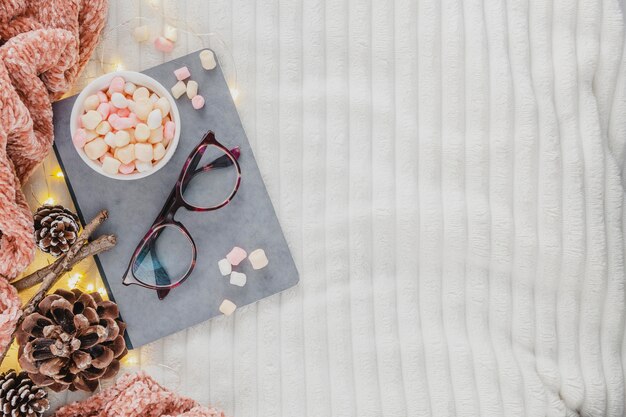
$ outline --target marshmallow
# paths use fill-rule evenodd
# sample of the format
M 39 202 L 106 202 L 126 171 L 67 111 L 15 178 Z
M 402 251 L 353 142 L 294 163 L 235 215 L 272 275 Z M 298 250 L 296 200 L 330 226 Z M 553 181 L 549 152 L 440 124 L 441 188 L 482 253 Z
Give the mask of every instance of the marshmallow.
M 101 103 L 105 103 L 108 102 L 108 97 L 105 92 L 100 90 L 96 93 Z
M 139 87 L 133 92 L 132 97 L 134 101 L 138 101 L 140 99 L 145 98 L 145 99 L 149 98 L 150 94 L 149 90 L 145 87 Z
M 230 265 L 236 266 L 247 257 L 247 254 L 245 250 L 239 247 L 235 246 L 229 253 L 226 257 L 226 259 L 232 264 Z
M 111 125 L 105 120 L 103 120 L 103 121 L 99 123 L 95 130 L 98 135 L 105 135 L 109 132 L 111 131 Z
M 126 82 L 124 86 L 123 92 L 128 95 L 132 95 L 136 89 L 137 88 L 135 84 L 131 82 Z
M 141 43 L 147 41 L 149 37 L 149 29 L 147 25 L 143 25 L 136 27 L 133 31 L 133 36 L 135 40 L 139 43 Z
M 138 161 L 147 162 L 151 162 L 153 158 L 153 148 L 151 144 L 145 143 L 137 143 L 134 147 L 135 157 Z
M 103 102 L 105 103 L 100 103 L 98 107 L 97 108 L 97 112 L 101 113 L 102 119 L 107 119 L 110 113 L 111 107 L 109 103 L 107 102 Z
M 235 271 L 233 271 L 230 276 L 230 283 L 237 286 L 242 287 L 246 284 L 247 279 L 246 274 Z
M 163 128 L 160 124 L 159 127 L 155 129 L 151 130 L 149 140 L 148 138 L 149 143 L 154 144 L 159 143 L 163 141 Z
M 85 114 L 81 116 L 81 121 L 84 128 L 90 130 L 94 130 L 102 120 L 102 115 L 98 112 L 94 110 L 89 110 Z
M 173 139 L 175 134 L 175 123 L 172 121 L 167 121 L 164 126 L 164 140 L 167 140 L 167 143 Z
M 126 146 L 116 149 L 115 157 L 124 164 L 128 164 L 135 160 L 135 156 L 134 149 L 135 145 L 131 144 L 126 145 Z
M 96 110 L 98 106 L 100 103 L 100 98 L 95 94 L 87 97 L 84 102 L 84 107 L 85 111 Z
M 111 132 L 108 132 L 104 137 L 104 142 L 109 146 L 113 148 L 116 146 L 115 143 L 115 133 Z
M 109 174 L 113 175 L 117 174 L 121 163 L 118 159 L 108 156 L 106 156 L 103 161 L 102 163 L 102 167 L 103 171 Z
M 235 311 L 237 306 L 231 301 L 227 299 L 224 299 L 219 308 L 219 311 L 226 316 L 229 316 Z
M 205 99 L 200 95 L 196 95 L 192 100 L 192 105 L 194 109 L 198 110 L 204 107 L 205 101 Z
M 121 117 L 126 117 L 130 116 L 131 113 L 129 109 L 127 108 L 121 108 L 117 110 L 116 114 Z
M 162 159 L 165 155 L 166 154 L 166 150 L 163 144 L 162 143 L 158 143 L 154 145 L 153 146 L 153 160 L 157 161 Z
M 257 249 L 249 254 L 248 259 L 253 269 L 257 270 L 263 268 L 268 265 L 269 262 L 263 249 Z
M 118 92 L 114 92 L 111 97 L 111 102 L 116 108 L 121 109 L 125 109 L 128 105 L 128 103 L 126 98 L 123 93 Z
M 224 258 L 219 261 L 218 262 L 218 267 L 220 272 L 222 276 L 226 276 L 232 273 L 232 266 L 228 260 Z
M 86 133 L 85 129 L 81 128 L 77 129 L 72 139 L 75 146 L 79 148 L 83 148 L 87 142 L 86 137 Z
M 174 47 L 174 43 L 170 40 L 162 36 L 155 38 L 154 44 L 155 48 L 160 51 L 166 53 L 168 53 L 172 51 Z
M 138 172 L 146 172 L 152 169 L 152 163 L 138 160 L 135 161 L 135 166 Z
M 150 129 L 156 129 L 156 128 L 161 126 L 163 116 L 162 115 L 161 111 L 158 109 L 153 109 L 149 114 L 147 120 L 147 124 Z
M 108 150 L 108 146 L 102 138 L 97 138 L 87 143 L 83 148 L 87 156 L 92 160 L 96 160 L 105 154 Z
M 174 74 L 179 81 L 182 81 L 191 76 L 190 72 L 187 66 L 184 66 L 175 70 L 174 69 Z
M 143 123 L 138 123 L 135 129 L 135 137 L 138 142 L 143 142 L 147 141 L 150 136 L 151 130 L 150 132 L 150 128 L 147 125 Z
M 119 170 L 120 173 L 125 174 L 130 174 L 134 172 L 135 168 L 135 164 L 136 163 L 132 162 L 128 164 L 124 164 L 120 165 Z
M 153 93 L 148 97 L 153 105 L 158 101 L 159 97 L 157 94 Z
M 164 30 L 164 37 L 172 42 L 176 42 L 177 40 L 177 29 L 174 27 L 170 25 L 165 25 Z
M 115 133 L 115 143 L 116 147 L 123 147 L 129 144 L 130 142 L 130 135 L 124 130 L 120 130 Z
M 96 131 L 92 130 L 86 130 L 86 140 L 87 142 L 91 141 L 96 138 L 100 136 Z
M 189 82 L 188 80 L 186 92 L 189 99 L 193 99 L 197 94 L 198 90 L 198 84 L 196 81 L 190 80 Z
M 200 60 L 203 68 L 206 70 L 211 70 L 215 68 L 217 64 L 216 63 L 215 57 L 213 52 L 209 50 L 205 49 L 199 53 Z
M 171 89 L 172 95 L 173 95 L 175 99 L 177 99 L 183 95 L 186 91 L 186 86 L 184 82 L 182 81 L 178 81 Z
M 169 102 L 167 98 L 163 97 L 162 97 L 158 99 L 154 105 L 154 107 L 160 110 L 163 117 L 165 117 L 169 114 L 171 107 Z
M 109 91 L 111 94 L 116 92 L 121 93 L 123 92 L 125 81 L 122 77 L 118 76 L 117 76 L 112 79 L 110 84 L 109 87 Z
M 153 109 L 153 104 L 149 98 L 141 98 L 135 102 L 135 107 L 134 112 L 141 121 L 146 121 L 150 113 Z

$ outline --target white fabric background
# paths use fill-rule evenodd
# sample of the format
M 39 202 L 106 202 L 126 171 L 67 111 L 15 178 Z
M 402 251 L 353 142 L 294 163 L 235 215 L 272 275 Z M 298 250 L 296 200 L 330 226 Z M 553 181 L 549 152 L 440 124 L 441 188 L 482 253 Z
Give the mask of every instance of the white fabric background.
M 624 260 L 623 167 L 626 132 L 626 95 L 623 64 L 623 18 L 617 0 L 349 0 L 190 0 L 151 2 L 173 22 L 201 32 L 218 32 L 232 49 L 238 73 L 238 109 L 302 278 L 300 286 L 145 347 L 139 356 L 142 367 L 165 364 L 180 374 L 180 391 L 237 417 L 302 416 L 491 416 L 624 415 Z M 105 52 L 119 57 L 126 68 L 144 69 L 169 58 L 137 44 L 121 30 L 104 39 Z M 113 28 L 131 17 L 154 14 L 148 2 L 111 0 L 108 28 Z M 176 55 L 194 49 L 192 38 L 181 33 Z

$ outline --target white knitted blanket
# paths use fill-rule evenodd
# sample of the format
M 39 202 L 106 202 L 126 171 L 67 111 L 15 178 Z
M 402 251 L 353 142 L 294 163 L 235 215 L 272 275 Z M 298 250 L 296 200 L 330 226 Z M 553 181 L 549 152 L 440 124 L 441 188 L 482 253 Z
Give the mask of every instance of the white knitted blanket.
M 172 24 L 187 23 L 199 32 L 220 32 L 232 49 L 239 76 L 237 105 L 301 275 L 300 285 L 288 291 L 143 348 L 138 357 L 142 367 L 166 364 L 180 377 L 179 391 L 223 408 L 234 417 L 419 416 L 625 416 L 625 252 L 624 167 L 626 139 L 626 63 L 623 12 L 619 0 L 231 0 L 155 2 Z M 117 52 L 127 68 L 145 68 L 168 59 L 121 36 L 105 39 L 105 47 Z M 149 9 L 145 2 L 112 0 L 109 28 Z M 191 35 L 179 31 L 178 56 L 194 48 Z

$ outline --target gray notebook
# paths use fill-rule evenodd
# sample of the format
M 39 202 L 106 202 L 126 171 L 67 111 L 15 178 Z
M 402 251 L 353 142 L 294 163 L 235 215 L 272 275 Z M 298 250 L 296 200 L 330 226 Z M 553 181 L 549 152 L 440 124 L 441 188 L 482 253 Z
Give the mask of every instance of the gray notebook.
M 102 208 L 109 210 L 109 219 L 98 229 L 99 233 L 110 233 L 118 236 L 118 243 L 113 249 L 98 256 L 96 260 L 110 297 L 118 303 L 123 320 L 128 324 L 127 339 L 131 347 L 137 347 L 219 315 L 219 307 L 223 299 L 229 299 L 239 307 L 252 303 L 295 285 L 299 279 L 297 271 L 220 67 L 207 71 L 203 69 L 196 52 L 144 71 L 168 88 L 177 82 L 172 71 L 186 65 L 200 86 L 200 92 L 207 100 L 202 110 L 194 110 L 185 95 L 177 100 L 182 121 L 180 142 L 171 160 L 161 170 L 143 179 L 128 181 L 110 179 L 95 172 L 82 161 L 74 147 L 70 135 L 69 119 L 75 96 L 54 103 L 55 150 L 82 222 L 92 219 Z M 186 226 L 198 247 L 197 263 L 191 276 L 180 286 L 172 290 L 164 300 L 159 300 L 155 291 L 135 286 L 122 286 L 122 278 L 134 249 L 151 225 L 174 186 L 184 161 L 208 129 L 215 132 L 216 138 L 227 147 L 240 146 L 242 178 L 240 189 L 230 204 L 219 210 L 199 213 L 180 208 L 175 218 Z M 245 259 L 237 269 L 249 276 L 244 287 L 231 285 L 228 278 L 221 275 L 217 264 L 234 246 L 240 246 L 249 252 L 263 247 L 269 260 L 269 266 L 255 271 Z

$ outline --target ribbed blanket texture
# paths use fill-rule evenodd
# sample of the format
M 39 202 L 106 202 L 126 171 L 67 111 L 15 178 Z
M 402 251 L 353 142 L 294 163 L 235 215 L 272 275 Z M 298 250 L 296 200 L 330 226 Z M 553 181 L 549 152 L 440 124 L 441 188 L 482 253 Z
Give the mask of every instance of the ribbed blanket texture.
M 238 109 L 302 277 L 298 287 L 143 348 L 138 356 L 142 365 L 165 364 L 181 375 L 181 391 L 206 404 L 215 404 L 234 417 L 305 416 L 399 417 L 618 416 L 625 415 L 625 271 L 624 157 L 626 138 L 626 64 L 623 4 L 616 0 L 219 0 L 159 3 L 164 15 L 192 24 L 198 32 L 219 32 L 231 46 L 238 73 Z M 130 44 L 121 36 L 107 40 L 129 66 L 149 67 L 167 58 Z M 109 19 L 118 24 L 146 9 L 131 2 L 113 2 Z M 180 35 L 180 54 L 198 47 Z

